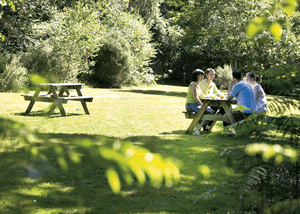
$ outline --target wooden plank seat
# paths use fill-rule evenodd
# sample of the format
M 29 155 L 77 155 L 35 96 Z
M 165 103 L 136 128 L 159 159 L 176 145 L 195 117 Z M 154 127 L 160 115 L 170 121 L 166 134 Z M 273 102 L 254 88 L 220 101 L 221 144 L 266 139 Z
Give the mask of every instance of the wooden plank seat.
M 24 97 L 24 100 L 29 101 L 47 102 L 54 102 L 55 100 L 55 98 L 50 96 L 42 95 L 37 96 L 39 97 L 34 97 L 34 95 L 20 95 Z M 67 100 L 62 100 L 62 103 L 67 103 Z
M 71 100 L 69 101 L 80 101 L 91 102 L 93 101 L 93 97 L 89 96 L 84 96 L 74 97 L 70 96 L 72 97 L 61 97 L 57 98 L 65 101 Z
M 223 121 L 227 123 L 230 123 L 229 120 L 226 115 L 220 115 L 222 114 L 215 115 L 207 114 L 203 114 L 203 117 L 202 115 L 201 120 L 214 121 Z M 194 119 L 196 116 L 196 112 L 191 112 L 183 111 L 184 115 L 185 113 L 185 118 L 188 119 Z
M 185 118 L 188 119 L 194 119 L 196 114 L 196 112 L 192 112 L 182 111 L 184 112 L 181 112 L 185 114 Z

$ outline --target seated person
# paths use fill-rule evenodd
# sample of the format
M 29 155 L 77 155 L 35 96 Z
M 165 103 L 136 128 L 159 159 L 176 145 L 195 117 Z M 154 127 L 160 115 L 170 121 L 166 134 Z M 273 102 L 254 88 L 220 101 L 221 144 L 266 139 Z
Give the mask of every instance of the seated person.
M 207 70 L 206 68 L 205 74 L 206 78 L 198 83 L 202 91 L 205 96 L 210 95 L 217 94 L 215 95 L 220 96 L 220 93 L 216 85 L 213 81 L 215 77 L 215 73 L 214 69 L 210 68 L 208 68 Z
M 239 111 L 232 111 L 232 113 L 236 121 L 236 122 L 240 121 L 244 119 L 253 113 L 255 109 L 255 102 L 254 91 L 251 85 L 245 81 L 241 79 L 242 75 L 239 70 L 237 70 L 233 72 L 233 82 L 235 83 L 231 91 L 228 95 L 228 100 L 232 100 L 235 96 L 237 99 L 237 105 L 241 105 L 249 109 L 245 110 Z M 223 125 L 225 126 L 230 125 L 224 121 Z
M 197 69 L 193 71 L 191 77 L 191 82 L 188 88 L 188 91 L 186 101 L 186 106 L 185 106 L 187 111 L 198 112 L 203 104 L 200 99 L 204 99 L 205 97 L 198 84 L 199 82 L 203 80 L 204 76 L 204 72 L 200 69 Z M 208 107 L 205 112 L 205 113 L 209 114 L 213 114 L 209 111 L 213 111 Z M 201 124 L 201 119 L 198 123 L 198 125 L 203 126 L 204 123 L 205 125 L 205 121 L 204 120 Z M 197 128 L 194 130 L 197 135 L 200 135 L 200 132 Z
M 263 89 L 256 81 L 257 78 L 254 73 L 250 72 L 249 71 L 246 75 L 246 81 L 252 86 L 254 90 L 255 100 L 255 105 L 256 103 L 255 109 L 254 111 L 258 113 L 265 112 L 266 114 L 267 110 L 267 102 L 266 95 Z
M 215 70 L 211 68 L 207 68 L 209 69 L 206 69 L 205 74 L 206 78 L 198 83 L 204 95 L 208 97 L 213 95 L 220 96 L 220 93 L 216 85 L 213 81 L 215 77 Z M 211 114 L 214 114 L 219 110 L 218 114 L 219 113 L 224 114 L 225 112 L 222 107 L 220 110 L 218 107 L 209 107 L 209 111 L 211 111 Z M 214 121 L 210 121 L 208 124 L 203 126 L 203 130 L 206 131 L 208 130 L 208 126 L 210 126 L 213 122 Z

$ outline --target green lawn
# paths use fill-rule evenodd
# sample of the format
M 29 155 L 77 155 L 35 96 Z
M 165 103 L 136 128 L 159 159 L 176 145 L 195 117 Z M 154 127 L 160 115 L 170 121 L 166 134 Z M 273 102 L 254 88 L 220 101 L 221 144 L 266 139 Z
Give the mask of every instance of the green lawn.
M 51 115 L 45 114 L 50 104 L 37 102 L 29 115 L 23 115 L 28 104 L 19 93 L 1 93 L 2 103 L 0 107 L 1 116 L 16 121 L 23 123 L 31 130 L 36 130 L 48 138 L 50 142 L 40 142 L 40 150 L 49 157 L 49 161 L 57 170 L 45 177 L 36 179 L 32 179 L 20 176 L 15 170 L 7 171 L 0 169 L 0 213 L 149 213 L 239 213 L 242 201 L 236 198 L 237 188 L 236 184 L 242 176 L 238 173 L 231 177 L 224 174 L 225 160 L 220 157 L 220 153 L 227 148 L 242 147 L 250 140 L 246 139 L 238 139 L 215 134 L 222 130 L 222 123 L 218 122 L 214 128 L 212 134 L 203 133 L 199 136 L 193 135 L 186 135 L 185 132 L 191 121 L 186 119 L 183 114 L 187 87 L 159 85 L 155 87 L 140 87 L 116 89 L 96 89 L 84 88 L 82 91 L 84 95 L 94 97 L 93 103 L 87 103 L 91 115 L 85 115 L 80 102 L 71 102 L 63 105 L 69 117 L 62 117 L 58 109 Z M 159 153 L 164 157 L 173 157 L 178 159 L 182 162 L 180 183 L 170 188 L 163 187 L 159 189 L 152 188 L 147 185 L 141 188 L 122 185 L 122 191 L 120 195 L 114 195 L 110 189 L 104 174 L 104 170 L 95 163 L 83 158 L 82 164 L 82 179 L 77 178 L 78 170 L 70 166 L 68 173 L 59 170 L 54 153 L 45 145 L 50 144 L 70 146 L 80 138 L 87 138 L 99 145 L 112 141 L 129 141 L 136 145 L 142 146 L 154 153 Z M 0 162 L 6 161 L 14 155 L 22 156 L 20 146 L 10 146 L 10 142 L 3 141 L 0 150 Z M 211 171 L 211 177 L 205 179 L 197 169 L 199 165 L 207 165 Z M 299 110 L 294 113 L 299 114 Z M 256 200 L 252 198 L 248 200 Z

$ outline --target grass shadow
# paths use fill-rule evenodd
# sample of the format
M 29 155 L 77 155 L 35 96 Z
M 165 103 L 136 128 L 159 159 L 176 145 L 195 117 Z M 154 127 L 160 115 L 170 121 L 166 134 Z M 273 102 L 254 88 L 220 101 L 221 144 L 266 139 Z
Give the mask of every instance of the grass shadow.
M 158 95 L 169 96 L 182 97 L 186 97 L 187 92 L 177 92 L 171 91 L 155 90 L 147 90 L 135 89 L 131 89 L 129 90 L 122 90 L 122 92 L 138 93 L 143 94 Z
M 56 112 L 50 113 L 46 111 L 40 110 L 36 111 L 32 111 L 28 114 L 26 113 L 13 113 L 13 115 L 20 116 L 37 117 L 48 117 L 50 118 L 63 117 L 60 112 Z M 67 113 L 67 117 L 72 116 L 76 116 L 81 115 L 83 114 L 71 113 Z

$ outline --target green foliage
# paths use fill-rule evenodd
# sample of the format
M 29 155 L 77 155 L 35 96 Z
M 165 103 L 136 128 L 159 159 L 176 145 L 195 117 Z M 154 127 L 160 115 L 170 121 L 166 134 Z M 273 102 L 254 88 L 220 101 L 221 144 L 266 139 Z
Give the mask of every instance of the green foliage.
M 224 65 L 223 67 L 219 66 L 215 69 L 216 71 L 216 79 L 214 81 L 218 88 L 223 89 L 228 89 L 229 85 L 229 83 L 232 79 L 232 68 L 228 65 Z
M 284 23 L 286 20 L 281 17 L 283 17 L 282 13 L 284 12 L 287 16 L 292 16 L 295 11 L 297 7 L 297 0 L 283 0 L 285 1 L 274 2 L 270 10 L 266 11 L 265 14 L 255 18 L 255 19 L 248 24 L 246 32 L 248 37 L 252 38 L 257 35 L 263 32 L 264 31 L 269 31 L 275 39 L 275 40 L 279 41 L 281 39 L 282 33 L 282 27 Z
M 28 76 L 35 74 L 42 76 L 48 79 L 49 82 L 59 82 L 70 81 L 74 81 L 74 77 L 70 76 L 70 74 L 64 65 L 63 58 L 60 52 L 56 49 L 45 41 L 41 43 L 34 46 L 31 46 L 25 54 L 23 54 L 20 60 L 21 64 L 26 68 L 28 72 Z
M 278 201 L 275 205 L 270 208 L 267 208 L 264 212 L 264 214 L 284 214 L 299 213 L 300 211 L 300 199 L 289 199 L 279 202 Z
M 105 2 L 81 1 L 73 7 L 67 8 L 63 11 L 53 11 L 53 17 L 50 22 L 45 22 L 34 26 L 36 37 L 46 41 L 40 42 L 49 45 L 55 53 L 53 57 L 60 56 L 60 66 L 59 70 L 64 73 L 64 81 L 72 81 L 79 75 L 80 80 L 91 81 L 91 85 L 99 85 L 107 87 L 118 87 L 122 84 L 130 84 L 153 83 L 154 78 L 149 67 L 150 59 L 155 53 L 154 47 L 151 43 L 151 36 L 149 30 L 140 17 L 122 11 L 118 4 L 111 4 L 107 6 Z M 100 58 L 97 54 L 109 51 L 115 55 L 110 62 L 102 55 Z M 117 75 L 108 73 L 112 71 L 121 74 L 116 80 L 112 80 Z M 89 78 L 91 72 L 92 74 L 98 76 L 93 79 Z M 105 68 L 104 70 L 96 70 L 98 66 Z M 118 34 L 118 36 L 109 38 L 111 34 Z M 89 71 L 89 67 L 93 67 L 93 72 Z M 101 51 L 103 43 L 105 43 L 104 49 Z M 89 60 L 95 58 L 96 62 Z M 116 43 L 111 40 L 114 38 Z M 118 60 L 117 54 L 120 56 Z
M 100 40 L 102 36 L 101 32 L 104 28 L 99 19 L 99 14 L 102 9 L 92 5 L 79 2 L 73 8 L 67 8 L 63 11 L 52 10 L 53 17 L 49 22 L 45 22 L 35 25 L 34 30 L 36 37 L 41 39 L 42 48 L 47 48 L 49 55 L 49 61 L 54 63 L 60 67 L 56 67 L 59 73 L 59 77 L 65 81 L 74 81 L 79 73 L 80 72 L 88 72 L 88 59 L 98 50 L 101 45 Z
M 161 19 L 157 21 L 155 26 L 153 26 L 152 30 L 154 33 L 154 40 L 160 45 L 157 45 L 157 54 L 155 58 L 153 58 L 151 67 L 155 73 L 158 80 L 164 82 L 168 82 L 172 81 L 177 83 L 180 78 L 181 80 L 183 75 L 182 72 L 182 66 L 189 64 L 189 61 L 185 61 L 181 58 L 182 52 L 181 54 L 182 49 L 181 49 L 183 33 L 182 29 L 177 25 L 172 24 L 167 20 Z M 191 72 L 193 70 L 191 67 Z
M 169 188 L 180 181 L 180 172 L 176 161 L 170 158 L 164 158 L 158 154 L 152 153 L 148 150 L 134 145 L 128 142 L 115 142 L 106 146 L 99 146 L 87 139 L 82 139 L 75 141 L 72 147 L 64 147 L 54 144 L 47 144 L 48 139 L 44 137 L 40 133 L 31 131 L 24 125 L 14 121 L 7 119 L 0 118 L 0 132 L 2 137 L 7 141 L 13 141 L 18 140 L 11 146 L 23 148 L 22 154 L 15 156 L 11 156 L 7 162 L 1 164 L 1 169 L 12 170 L 16 164 L 26 169 L 38 158 L 45 161 L 51 158 L 48 157 L 40 150 L 36 141 L 41 140 L 45 144 L 43 150 L 46 147 L 53 150 L 56 157 L 57 164 L 63 171 L 67 172 L 70 168 L 75 167 L 78 172 L 78 177 L 82 179 L 85 176 L 80 173 L 80 166 L 82 161 L 82 157 L 89 159 L 89 163 L 93 162 L 106 169 L 105 173 L 112 191 L 116 194 L 120 193 L 121 189 L 121 176 L 127 185 L 133 185 L 136 179 L 139 186 L 144 186 L 148 180 L 153 188 L 160 188 L 163 183 Z M 2 148 L 6 148 L 4 141 L 1 140 Z M 2 176 L 0 171 L 0 177 Z
M 9 1 L 4 0 L 0 2 L 0 8 L 1 9 L 3 9 L 1 7 L 3 7 L 9 5 L 12 10 L 15 11 L 15 6 L 13 2 L 9 0 Z M 1 38 L 0 42 L 3 42 L 5 40 L 5 36 L 0 32 L 0 40 Z M 1 20 L 2 16 L 2 10 L 1 10 L 0 9 L 0 20 Z
M 9 1 L 9 5 L 1 7 L 0 5 L 0 11 L 2 12 L 2 16 L 0 20 L 0 33 L 5 37 L 5 41 L 0 42 L 0 47 L 7 51 L 14 53 L 21 51 L 25 52 L 28 45 L 33 43 L 36 38 L 33 33 L 33 26 L 40 22 L 49 20 L 51 17 L 51 11 L 53 7 L 50 4 L 48 0 L 39 0 L 35 1 L 25 0 L 20 0 L 16 1 Z
M 21 90 L 28 86 L 28 74 L 27 69 L 23 67 L 19 60 L 20 57 L 13 55 L 11 61 L 5 65 L 3 73 L 0 73 L 0 91 L 12 92 L 16 92 Z
M 264 1 L 180 1 L 170 3 L 171 10 L 174 10 L 172 19 L 179 25 L 184 32 L 184 36 L 179 59 L 176 69 L 178 72 L 177 79 L 181 80 L 183 71 L 188 73 L 196 67 L 205 68 L 210 67 L 215 68 L 225 64 L 230 65 L 232 69 L 244 69 L 248 72 L 258 72 L 267 69 L 276 64 L 291 64 L 297 62 L 299 54 L 298 52 L 299 48 L 298 29 L 299 12 L 295 12 L 290 15 L 281 10 L 273 10 L 271 5 L 276 5 L 277 3 L 272 4 L 273 1 L 264 0 Z M 281 41 L 276 41 L 270 32 L 264 31 L 251 39 L 246 34 L 247 25 L 256 17 L 260 17 L 264 13 L 270 23 L 275 23 L 278 17 L 277 21 L 281 26 Z M 272 24 L 275 33 L 278 24 Z M 286 20 L 283 25 L 280 20 Z
M 280 65 L 275 65 L 273 66 L 269 69 L 261 73 L 263 78 L 262 87 L 265 89 L 266 93 L 280 95 L 286 95 L 294 97 L 297 97 L 299 94 L 299 90 L 297 90 L 299 87 L 300 76 L 299 75 L 299 63 L 294 63 L 296 64 Z
M 120 87 L 126 81 L 133 66 L 129 44 L 120 33 L 113 33 L 108 35 L 102 40 L 103 45 L 96 55 L 92 60 L 93 60 L 95 64 L 92 68 L 92 72 L 89 79 L 89 83 L 96 87 Z
M 283 147 L 277 144 L 273 145 L 263 144 L 250 144 L 245 149 L 248 155 L 255 156 L 253 155 L 261 154 L 264 161 L 267 162 L 272 158 L 274 158 L 276 163 L 281 164 L 284 159 L 286 159 L 291 162 L 296 162 L 298 158 L 298 156 L 297 151 L 288 146 Z
M 154 84 L 154 76 L 152 70 L 150 66 L 151 60 L 156 54 L 155 46 L 152 42 L 152 34 L 149 30 L 149 28 L 144 22 L 142 18 L 137 14 L 133 14 L 125 12 L 116 5 L 112 5 L 109 10 L 105 11 L 102 18 L 103 22 L 102 22 L 106 27 L 106 34 L 109 34 L 110 29 L 114 29 L 114 33 L 119 33 L 122 38 L 128 41 L 129 46 L 129 50 L 131 53 L 132 66 L 129 71 L 128 76 L 124 81 L 124 85 Z
M 128 8 L 131 10 L 132 10 L 142 16 L 145 21 L 146 24 L 151 27 L 157 24 L 157 21 L 160 20 L 161 16 L 160 6 L 163 1 L 164 0 L 129 0 Z

